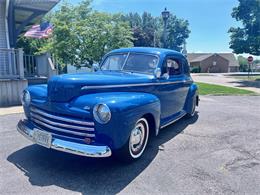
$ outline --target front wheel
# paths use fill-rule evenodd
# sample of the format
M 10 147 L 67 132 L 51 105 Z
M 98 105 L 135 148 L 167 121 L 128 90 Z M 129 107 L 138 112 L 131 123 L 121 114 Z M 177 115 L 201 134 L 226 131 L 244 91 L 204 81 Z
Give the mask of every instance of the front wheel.
M 136 122 L 135 126 L 132 130 L 130 134 L 130 136 L 127 143 L 119 150 L 116 152 L 116 156 L 117 156 L 119 160 L 126 161 L 132 161 L 139 158 L 143 153 L 146 147 L 148 141 L 149 133 L 149 125 L 146 119 L 145 118 L 141 118 Z

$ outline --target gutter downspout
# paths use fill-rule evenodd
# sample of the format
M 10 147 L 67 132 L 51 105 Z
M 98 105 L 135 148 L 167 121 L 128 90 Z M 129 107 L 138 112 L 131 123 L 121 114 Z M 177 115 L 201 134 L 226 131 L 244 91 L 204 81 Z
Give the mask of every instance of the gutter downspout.
M 9 0 L 6 0 L 6 4 L 5 19 L 5 24 L 6 36 L 7 48 L 10 49 L 9 32 L 8 24 L 8 20 L 9 6 L 9 2 L 10 4 Z

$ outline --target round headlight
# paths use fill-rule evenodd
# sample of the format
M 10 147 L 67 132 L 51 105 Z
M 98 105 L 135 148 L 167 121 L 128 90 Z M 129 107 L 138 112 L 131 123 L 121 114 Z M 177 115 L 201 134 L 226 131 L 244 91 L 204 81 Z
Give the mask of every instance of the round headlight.
M 29 91 L 25 90 L 25 92 L 24 90 L 21 98 L 21 101 L 23 105 L 28 106 L 29 105 L 31 101 L 31 97 Z
M 93 115 L 96 121 L 102 124 L 104 124 L 110 121 L 111 117 L 111 112 L 109 108 L 106 104 L 99 104 L 95 105 L 95 106 L 93 110 Z

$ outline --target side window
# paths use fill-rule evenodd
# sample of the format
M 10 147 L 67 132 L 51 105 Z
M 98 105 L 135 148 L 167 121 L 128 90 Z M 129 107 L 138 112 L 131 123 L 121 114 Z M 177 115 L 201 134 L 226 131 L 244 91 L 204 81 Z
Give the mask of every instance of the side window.
M 175 58 L 168 57 L 165 62 L 164 65 L 163 69 L 163 73 L 165 73 L 169 75 L 170 76 L 180 75 L 181 73 L 181 61 Z
M 190 72 L 190 68 L 188 63 L 186 59 L 183 59 L 182 61 L 184 74 L 188 74 L 189 76 Z

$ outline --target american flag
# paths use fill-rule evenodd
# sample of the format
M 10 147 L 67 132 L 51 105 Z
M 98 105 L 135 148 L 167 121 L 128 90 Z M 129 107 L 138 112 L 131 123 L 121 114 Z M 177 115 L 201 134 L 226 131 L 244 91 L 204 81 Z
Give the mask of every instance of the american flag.
M 44 22 L 39 25 L 35 25 L 30 28 L 24 35 L 26 37 L 36 38 L 39 39 L 43 38 L 47 38 L 51 35 L 53 30 L 53 26 L 52 24 L 48 22 Z

